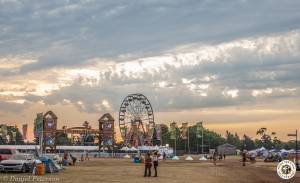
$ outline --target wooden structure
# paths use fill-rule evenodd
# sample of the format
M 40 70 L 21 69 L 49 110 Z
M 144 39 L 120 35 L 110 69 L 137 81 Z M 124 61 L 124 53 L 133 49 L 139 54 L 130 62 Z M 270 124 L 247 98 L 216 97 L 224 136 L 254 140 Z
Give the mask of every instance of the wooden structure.
M 113 117 L 108 113 L 106 113 L 98 120 L 99 124 L 99 152 L 101 149 L 101 145 L 103 148 L 107 146 L 109 147 L 113 147 L 115 141 L 114 138 L 115 133 L 114 130 L 114 121 L 115 121 Z
M 46 150 L 52 152 L 56 151 L 57 141 L 59 134 L 71 134 L 71 138 L 74 144 L 75 141 L 74 138 L 79 135 L 80 142 L 84 142 L 79 145 L 91 145 L 95 144 L 94 139 L 98 139 L 99 149 L 105 146 L 109 148 L 113 146 L 115 141 L 114 139 L 115 135 L 114 126 L 114 118 L 108 113 L 105 114 L 98 120 L 99 124 L 99 129 L 92 129 L 87 121 L 84 122 L 82 126 L 78 127 L 74 127 L 68 128 L 65 126 L 61 129 L 57 129 L 57 116 L 52 111 L 48 111 L 43 116 L 41 112 L 42 120 L 41 132 L 43 148 L 44 153 Z M 36 129 L 37 124 L 36 122 L 35 127 Z M 91 138 L 93 140 L 87 140 Z
M 51 111 L 47 111 L 43 116 L 43 150 L 44 152 L 47 148 L 48 146 L 50 149 L 50 151 L 55 151 L 56 149 L 56 142 L 57 124 L 57 116 Z

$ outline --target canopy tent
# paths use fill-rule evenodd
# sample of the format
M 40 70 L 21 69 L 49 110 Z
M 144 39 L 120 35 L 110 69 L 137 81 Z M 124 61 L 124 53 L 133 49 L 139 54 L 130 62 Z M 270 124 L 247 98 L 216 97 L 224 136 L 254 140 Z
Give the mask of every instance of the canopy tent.
M 119 150 L 124 151 L 129 151 L 129 148 L 126 146 L 123 147 Z
M 290 152 L 285 149 L 281 149 L 280 152 L 283 153 L 287 153 Z
M 257 150 L 263 151 L 266 151 L 267 149 L 266 148 L 262 146 L 262 147 Z
M 138 149 L 134 147 L 132 147 L 128 149 L 130 150 L 128 151 L 138 151 Z
M 186 157 L 185 160 L 192 161 L 193 159 L 190 155 Z
M 61 167 L 55 162 L 51 159 L 45 156 L 43 156 L 38 159 L 43 162 L 45 166 L 45 172 L 48 173 L 56 173 L 60 171 L 61 169 L 62 171 L 62 167 Z

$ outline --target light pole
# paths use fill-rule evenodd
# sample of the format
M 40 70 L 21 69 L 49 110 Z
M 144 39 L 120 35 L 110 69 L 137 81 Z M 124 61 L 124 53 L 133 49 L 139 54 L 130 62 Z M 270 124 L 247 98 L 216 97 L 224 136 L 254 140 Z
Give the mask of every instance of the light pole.
M 190 154 L 190 149 L 189 136 L 189 126 L 188 128 L 188 154 Z
M 203 145 L 204 139 L 204 133 L 203 132 L 204 130 L 202 125 L 202 147 L 201 152 L 202 150 L 201 154 L 203 154 L 203 147 L 204 143 Z M 203 122 L 202 121 L 202 123 L 203 123 Z
M 174 138 L 175 142 L 175 156 L 177 156 L 176 151 L 176 144 L 177 138 L 176 127 L 175 129 L 175 140 Z
M 296 155 L 295 153 L 296 157 L 296 164 L 295 162 L 297 170 L 299 170 L 300 168 L 298 162 L 298 140 L 297 142 L 298 137 L 297 139 L 298 135 L 297 130 L 296 131 L 294 134 L 288 134 L 288 136 L 291 136 L 296 138 L 295 144 L 296 142 L 295 146 L 297 147 L 295 147 Z

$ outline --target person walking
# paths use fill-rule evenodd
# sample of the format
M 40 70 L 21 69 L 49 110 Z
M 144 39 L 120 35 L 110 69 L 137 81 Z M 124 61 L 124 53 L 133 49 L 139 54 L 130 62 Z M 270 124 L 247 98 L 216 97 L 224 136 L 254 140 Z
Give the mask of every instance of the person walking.
M 218 159 L 218 154 L 216 150 L 215 150 L 213 154 L 213 161 L 214 165 L 216 165 L 217 157 Z
M 69 164 L 68 161 L 68 159 L 69 155 L 67 151 L 64 151 L 63 161 L 63 165 L 66 166 Z
M 145 166 L 144 177 L 148 176 L 149 177 L 151 176 L 151 171 L 152 163 L 152 159 L 149 152 L 148 152 L 145 157 Z M 148 175 L 147 174 L 148 172 Z
M 85 151 L 85 160 L 88 160 L 89 162 L 89 152 L 87 151 Z
M 158 156 L 159 158 L 158 153 L 156 150 L 154 153 L 153 160 L 153 164 L 155 172 L 154 178 L 155 177 L 157 177 L 157 173 L 158 161 Z
M 70 156 L 72 160 L 72 164 L 74 167 L 77 160 L 76 156 L 75 158 L 71 153 Z
M 223 159 L 225 160 L 226 156 L 225 152 L 223 155 Z
M 242 154 L 242 158 L 243 166 L 246 166 L 246 150 L 244 150 Z
M 82 152 L 81 156 L 81 160 L 79 161 L 83 162 L 84 160 L 84 154 Z

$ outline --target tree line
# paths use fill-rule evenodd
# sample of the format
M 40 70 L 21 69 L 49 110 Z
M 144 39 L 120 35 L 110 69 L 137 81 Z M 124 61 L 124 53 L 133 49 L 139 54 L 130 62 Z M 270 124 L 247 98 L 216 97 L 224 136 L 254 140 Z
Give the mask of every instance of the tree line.
M 220 145 L 227 143 L 231 144 L 237 147 L 237 149 L 244 150 L 244 149 L 249 150 L 258 149 L 256 148 L 264 147 L 268 149 L 295 149 L 295 142 L 296 141 L 292 140 L 285 142 L 281 140 L 276 136 L 276 132 L 269 132 L 265 127 L 258 129 L 256 133 L 259 137 L 258 139 L 254 139 L 246 135 L 240 136 L 236 133 L 226 131 L 225 137 L 209 129 L 203 128 L 203 146 L 204 152 L 208 152 L 210 148 L 211 149 L 216 149 Z M 154 128 L 153 143 L 155 145 L 162 145 L 169 144 L 170 147 L 175 147 L 175 140 L 169 138 L 171 134 L 170 129 L 167 125 L 163 124 L 161 126 L 161 140 L 157 140 L 156 132 Z M 196 125 L 189 127 L 189 144 L 191 153 L 201 152 L 202 148 L 202 139 L 197 137 L 197 129 Z M 8 135 L 12 136 L 11 132 L 16 132 L 16 137 L 14 140 L 11 136 L 9 142 L 0 135 L 0 145 L 14 145 L 16 144 L 21 145 L 25 144 L 22 135 L 19 130 L 16 126 L 7 126 Z M 188 141 L 180 138 L 181 127 L 176 127 L 176 149 L 184 152 L 188 152 Z M 56 141 L 57 145 L 72 145 L 72 141 L 67 136 L 67 134 L 61 133 L 57 135 Z M 38 144 L 39 141 L 37 137 L 33 143 L 25 143 L 28 144 Z
M 254 139 L 246 135 L 240 136 L 236 133 L 232 133 L 228 131 L 226 131 L 225 137 L 215 132 L 205 128 L 203 128 L 203 146 L 204 152 L 208 152 L 210 148 L 211 149 L 216 149 L 220 145 L 227 143 L 231 144 L 237 147 L 237 149 L 244 150 L 251 150 L 259 148 L 264 147 L 268 149 L 295 149 L 295 141 L 291 140 L 287 142 L 282 141 L 277 137 L 275 132 L 270 133 L 266 128 L 262 128 L 258 129 L 256 133 L 259 137 L 258 139 Z M 197 137 L 196 129 L 196 125 L 189 127 L 189 137 L 190 153 L 197 153 L 201 152 L 202 148 L 202 139 Z M 170 139 L 170 134 L 169 127 L 163 124 L 161 128 L 161 140 L 157 140 L 156 133 L 154 133 L 153 141 L 154 145 L 168 144 L 174 148 L 175 146 L 175 140 Z M 176 127 L 176 149 L 180 151 L 180 150 L 184 152 L 188 152 L 187 144 L 188 140 L 180 139 L 180 133 L 181 129 L 178 127 Z

